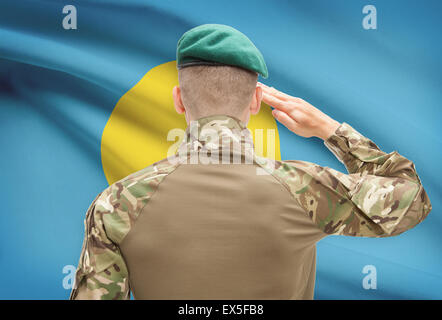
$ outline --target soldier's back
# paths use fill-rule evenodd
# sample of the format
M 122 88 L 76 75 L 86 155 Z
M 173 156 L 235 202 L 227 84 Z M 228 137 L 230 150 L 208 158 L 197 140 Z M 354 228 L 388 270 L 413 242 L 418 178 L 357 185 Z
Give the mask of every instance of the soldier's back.
M 131 286 L 136 299 L 271 299 L 312 298 L 315 275 L 315 244 L 324 234 L 317 228 L 285 187 L 272 174 L 256 174 L 260 166 L 256 163 L 246 164 L 179 164 L 166 176 L 139 215 L 135 223 L 120 245 L 128 267 Z

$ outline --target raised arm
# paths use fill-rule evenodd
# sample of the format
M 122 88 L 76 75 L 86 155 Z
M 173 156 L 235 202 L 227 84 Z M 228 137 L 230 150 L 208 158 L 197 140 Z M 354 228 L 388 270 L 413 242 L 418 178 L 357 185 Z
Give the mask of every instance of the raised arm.
M 413 163 L 395 151 L 387 154 L 379 149 L 377 145 L 346 123 L 340 124 L 306 102 L 298 98 L 291 97 L 276 90 L 263 86 L 263 101 L 276 108 L 273 112 L 274 116 L 292 131 L 303 136 L 316 136 L 322 138 L 325 144 L 347 168 L 349 175 L 327 167 L 323 167 L 313 163 L 302 161 L 282 161 L 275 172 L 286 185 L 316 225 L 327 234 L 358 236 L 381 237 L 397 235 L 413 227 L 422 221 L 431 210 L 431 204 L 418 176 Z

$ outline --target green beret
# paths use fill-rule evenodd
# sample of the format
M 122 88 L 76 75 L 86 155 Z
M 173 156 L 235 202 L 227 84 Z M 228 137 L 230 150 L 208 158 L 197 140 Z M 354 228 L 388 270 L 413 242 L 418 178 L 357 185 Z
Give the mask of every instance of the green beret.
M 229 26 L 217 24 L 204 24 L 191 29 L 183 34 L 179 40 L 177 46 L 177 69 L 189 66 L 198 65 L 230 65 L 239 67 L 256 72 L 264 78 L 268 78 L 268 71 L 263 56 L 249 38 L 237 30 Z

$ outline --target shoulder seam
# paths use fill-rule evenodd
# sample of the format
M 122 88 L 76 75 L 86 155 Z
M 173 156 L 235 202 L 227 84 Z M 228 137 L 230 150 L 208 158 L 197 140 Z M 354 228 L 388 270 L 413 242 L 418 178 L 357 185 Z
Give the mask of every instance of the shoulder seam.
M 167 177 L 178 169 L 182 164 L 183 163 L 178 163 L 175 168 L 164 176 L 158 184 L 156 188 L 152 194 L 147 201 L 146 204 L 141 207 L 135 216 L 137 217 L 134 220 L 134 226 L 137 221 L 141 213 L 144 209 L 149 203 L 152 198 L 156 195 L 160 185 Z M 132 230 L 133 226 L 131 226 L 131 227 L 118 244 L 119 247 L 122 243 L 123 243 L 127 236 L 130 232 Z
M 326 233 L 313 221 L 313 220 L 309 215 L 307 211 L 302 205 L 298 199 L 292 192 L 286 181 L 276 175 L 272 172 L 269 173 L 279 182 L 279 183 L 283 185 L 288 192 L 292 199 L 294 199 L 299 206 L 302 210 L 308 219 L 309 218 L 312 222 L 318 229 L 319 230 L 326 235 L 330 235 Z M 282 160 L 274 160 L 275 162 L 279 162 L 282 164 L 285 162 Z M 258 164 L 259 166 L 264 167 L 260 165 Z
M 292 193 L 289 186 L 288 185 L 282 178 L 280 178 L 272 172 L 270 172 L 266 170 L 268 173 L 274 177 L 274 179 L 284 186 L 284 187 L 288 192 L 291 197 L 292 198 L 298 203 L 301 208 L 305 211 L 305 210 L 299 202 L 299 201 Z M 282 163 L 284 161 L 280 160 L 275 160 L 273 161 Z M 262 166 L 258 163 L 256 164 L 262 168 L 264 168 L 264 166 Z M 308 215 L 306 211 L 307 217 Z M 276 168 L 275 170 L 277 170 Z

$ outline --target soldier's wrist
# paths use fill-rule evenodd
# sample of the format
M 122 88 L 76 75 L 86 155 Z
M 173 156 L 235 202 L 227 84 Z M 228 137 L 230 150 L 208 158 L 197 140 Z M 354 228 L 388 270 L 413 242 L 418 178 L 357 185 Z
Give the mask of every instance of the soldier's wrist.
M 330 118 L 325 121 L 319 126 L 318 131 L 317 137 L 318 137 L 325 141 L 335 133 L 338 128 L 338 127 L 342 124 L 337 121 L 333 119 Z

